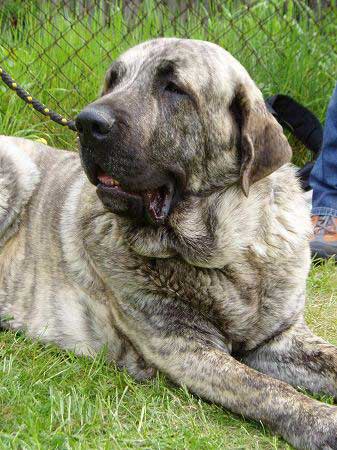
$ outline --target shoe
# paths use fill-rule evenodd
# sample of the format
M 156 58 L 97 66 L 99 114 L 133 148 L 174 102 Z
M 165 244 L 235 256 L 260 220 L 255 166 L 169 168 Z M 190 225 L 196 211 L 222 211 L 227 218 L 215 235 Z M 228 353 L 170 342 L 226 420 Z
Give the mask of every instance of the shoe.
M 311 217 L 314 230 L 314 236 L 310 243 L 311 253 L 313 257 L 317 257 L 327 259 L 333 256 L 337 262 L 337 217 L 329 216 L 320 216 L 314 215 Z

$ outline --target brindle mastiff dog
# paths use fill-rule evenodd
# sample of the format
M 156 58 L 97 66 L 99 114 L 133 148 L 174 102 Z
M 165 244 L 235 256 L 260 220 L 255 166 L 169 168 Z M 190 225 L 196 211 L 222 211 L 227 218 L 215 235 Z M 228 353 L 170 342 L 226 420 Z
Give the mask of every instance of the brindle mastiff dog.
M 57 150 L 27 140 L 5 137 L 0 140 L 0 212 L 1 276 L 0 309 L 5 327 L 25 330 L 26 334 L 90 356 L 106 345 L 110 359 L 140 379 L 151 377 L 157 368 L 198 395 L 245 416 L 265 423 L 296 447 L 310 449 L 337 449 L 337 408 L 314 400 L 295 390 L 298 386 L 337 397 L 337 349 L 312 334 L 304 322 L 305 285 L 310 262 L 308 239 L 310 228 L 309 215 L 293 169 L 290 165 L 291 150 L 281 128 L 266 110 L 261 93 L 242 66 L 228 53 L 216 45 L 199 41 L 171 39 L 157 39 L 132 48 L 114 62 L 107 73 L 102 96 L 83 110 L 77 118 L 81 146 L 79 154 Z

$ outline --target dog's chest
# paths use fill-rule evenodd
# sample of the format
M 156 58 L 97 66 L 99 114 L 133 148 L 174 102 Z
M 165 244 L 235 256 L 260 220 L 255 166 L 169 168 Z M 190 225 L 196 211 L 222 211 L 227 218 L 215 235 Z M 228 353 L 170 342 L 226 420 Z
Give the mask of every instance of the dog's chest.
M 235 336 L 244 334 L 256 319 L 259 303 L 258 286 L 251 276 L 240 274 L 231 268 L 217 269 L 206 269 L 192 266 L 178 259 L 173 258 L 169 260 L 154 260 L 140 269 L 144 280 L 144 287 L 152 293 L 175 298 L 184 303 L 189 305 L 202 315 L 210 320 L 227 333 L 232 332 Z

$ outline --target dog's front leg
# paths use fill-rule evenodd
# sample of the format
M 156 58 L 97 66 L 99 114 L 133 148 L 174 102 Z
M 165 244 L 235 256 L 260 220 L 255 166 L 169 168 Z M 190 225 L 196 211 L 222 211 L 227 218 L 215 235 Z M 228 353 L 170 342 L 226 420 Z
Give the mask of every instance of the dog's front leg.
M 141 308 L 131 311 L 130 304 L 124 310 L 128 316 L 128 326 L 130 337 L 148 362 L 170 376 L 178 384 L 187 386 L 194 393 L 210 401 L 218 403 L 234 412 L 265 423 L 296 447 L 310 449 L 337 449 L 337 409 L 307 397 L 285 383 L 254 370 L 234 359 L 230 354 L 216 329 L 198 315 L 177 307 L 177 301 L 170 303 L 164 303 L 157 299 L 151 301 L 151 307 L 143 302 Z
M 326 342 L 312 333 L 301 319 L 298 323 L 294 325 L 289 329 L 273 339 L 266 344 L 247 354 L 242 360 L 251 367 L 291 384 L 296 387 L 302 387 L 307 389 L 314 393 L 323 393 L 331 395 L 337 400 L 337 347 Z

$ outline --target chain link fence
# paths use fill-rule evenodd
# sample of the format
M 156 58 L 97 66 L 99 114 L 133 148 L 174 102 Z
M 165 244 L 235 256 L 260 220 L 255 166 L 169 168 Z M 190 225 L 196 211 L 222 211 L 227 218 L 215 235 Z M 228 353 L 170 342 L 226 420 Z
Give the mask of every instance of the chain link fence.
M 148 39 L 161 36 L 174 36 L 208 40 L 219 44 L 232 53 L 248 70 L 266 97 L 279 92 L 291 95 L 315 112 L 323 120 L 328 100 L 337 78 L 337 7 L 335 1 L 271 0 L 222 1 L 218 0 L 193 1 L 189 0 L 67 0 L 34 0 L 22 2 L 0 1 L 0 65 L 6 70 L 27 90 L 49 107 L 68 117 L 74 117 L 83 106 L 98 96 L 105 71 L 114 58 L 129 47 Z M 31 137 L 44 137 L 51 144 L 65 147 L 74 146 L 75 134 L 51 122 L 33 111 L 4 86 L 0 86 L 0 132 Z

